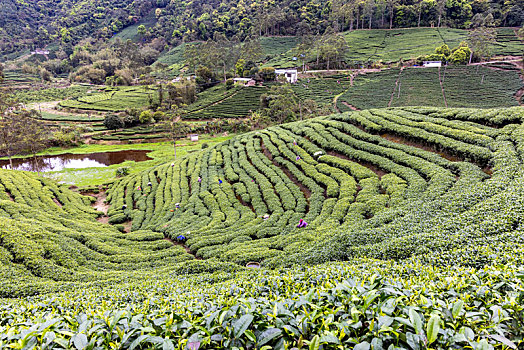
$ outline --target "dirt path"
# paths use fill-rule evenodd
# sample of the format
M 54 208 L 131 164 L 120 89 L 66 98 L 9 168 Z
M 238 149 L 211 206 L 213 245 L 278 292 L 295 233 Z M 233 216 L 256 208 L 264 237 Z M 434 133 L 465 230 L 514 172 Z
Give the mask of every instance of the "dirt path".
M 6 188 L 5 192 L 8 197 L 10 201 L 15 202 L 15 200 L 11 193 L 12 192 L 9 192 Z
M 174 241 L 170 238 L 169 237 L 165 237 L 164 239 L 170 242 L 174 245 L 183 247 L 188 254 L 193 256 L 196 260 L 202 260 L 202 258 L 201 257 L 197 257 L 188 247 L 183 244 L 179 242 Z
M 339 94 L 334 97 L 333 101 L 333 105 L 336 111 L 340 113 L 340 111 L 337 106 L 338 99 L 350 89 L 353 85 L 353 75 L 351 75 L 351 78 L 350 87 L 349 87 L 345 90 Z
M 401 67 L 399 74 L 395 82 L 395 87 L 391 95 L 391 97 L 387 107 L 391 107 L 392 102 L 393 102 L 395 91 L 397 91 L 397 88 L 399 88 L 400 79 L 402 72 L 404 69 L 404 67 Z
M 517 62 L 521 60 L 521 58 L 514 58 L 516 59 L 511 59 L 505 60 L 501 59 L 497 60 L 483 62 L 471 63 L 470 65 L 474 66 L 477 65 L 482 65 L 498 63 L 503 62 Z
M 94 113 L 90 113 L 86 111 L 85 113 L 79 113 L 62 111 L 57 109 L 56 108 L 61 101 L 50 101 L 48 102 L 41 102 L 31 103 L 27 105 L 27 108 L 34 109 L 38 111 L 45 112 L 57 115 L 66 116 L 80 116 L 84 117 L 89 114 L 92 118 L 102 118 L 105 116 L 100 114 Z M 85 121 L 88 122 L 90 121 Z
M 441 89 L 444 102 L 446 108 L 448 107 L 446 97 L 443 83 L 444 83 L 445 74 L 446 68 L 444 68 L 444 73 L 442 78 L 441 73 L 441 67 L 439 67 L 438 70 L 438 76 Z
M 53 200 L 56 205 L 61 208 L 63 207 L 62 203 L 59 202 L 58 199 L 53 197 Z
M 97 221 L 101 223 L 108 224 L 109 218 L 107 215 L 108 209 L 110 208 L 110 204 L 104 202 L 107 196 L 105 191 L 101 191 L 98 193 L 86 193 L 83 195 L 87 195 L 96 198 L 96 200 L 92 205 L 92 207 L 99 211 L 104 213 L 104 215 L 97 218 Z
M 345 101 L 343 101 L 342 104 L 343 104 L 351 109 L 351 110 L 358 111 L 359 109 Z

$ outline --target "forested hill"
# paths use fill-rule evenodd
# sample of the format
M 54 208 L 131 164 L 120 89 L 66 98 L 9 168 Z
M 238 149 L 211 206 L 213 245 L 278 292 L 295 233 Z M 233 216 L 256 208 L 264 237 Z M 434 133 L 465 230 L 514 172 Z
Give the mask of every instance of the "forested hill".
M 339 0 L 326 1 L 314 0 L 276 0 L 272 1 L 250 0 L 198 0 L 194 1 L 172 0 L 44 0 L 37 1 L 3 0 L 0 9 L 0 52 L 4 54 L 60 40 L 64 44 L 74 45 L 83 39 L 88 37 L 108 39 L 133 25 L 141 24 L 144 18 L 151 18 L 141 30 L 141 40 L 149 41 L 155 38 L 162 38 L 174 45 L 181 41 L 205 40 L 219 33 L 242 40 L 249 35 L 280 35 L 315 34 L 324 32 L 330 26 L 337 32 L 357 28 L 380 28 L 426 26 L 447 26 L 459 28 L 467 28 L 488 16 L 490 24 L 497 26 L 522 26 L 524 18 L 524 0 L 495 0 L 490 2 L 481 0 L 353 0 L 349 1 Z M 135 35 L 138 29 L 131 27 Z
M 142 17 L 148 14 L 153 7 L 153 1 L 131 0 L 41 0 L 37 1 L 31 0 L 3 0 L 0 9 L 0 51 L 5 52 L 12 52 L 24 48 L 38 47 L 55 40 L 60 40 L 65 43 L 75 43 L 84 38 L 93 37 L 109 38 L 115 33 L 136 22 Z

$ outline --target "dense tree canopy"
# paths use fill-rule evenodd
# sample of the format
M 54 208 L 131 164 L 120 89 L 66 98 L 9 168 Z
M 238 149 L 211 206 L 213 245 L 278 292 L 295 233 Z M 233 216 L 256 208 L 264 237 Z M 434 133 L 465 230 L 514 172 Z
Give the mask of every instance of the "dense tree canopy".
M 110 38 L 125 28 L 138 23 L 135 34 L 139 31 L 141 40 L 151 41 L 155 38 L 161 38 L 172 43 L 211 39 L 218 33 L 228 38 L 241 41 L 252 35 L 291 35 L 322 34 L 330 26 L 336 31 L 350 30 L 357 28 L 382 28 L 424 26 L 448 26 L 469 29 L 476 14 L 490 15 L 495 26 L 522 26 L 524 18 L 524 0 L 353 0 L 349 1 L 331 0 L 326 2 L 318 0 L 279 0 L 275 1 L 245 0 L 236 1 L 200 0 L 189 2 L 178 0 L 114 0 L 50 0 L 30 1 L 3 0 L 0 9 L 0 52 L 7 53 L 21 49 L 39 47 L 54 41 L 59 41 L 66 46 L 72 46 L 86 38 Z M 152 20 L 147 26 L 140 22 L 145 16 Z

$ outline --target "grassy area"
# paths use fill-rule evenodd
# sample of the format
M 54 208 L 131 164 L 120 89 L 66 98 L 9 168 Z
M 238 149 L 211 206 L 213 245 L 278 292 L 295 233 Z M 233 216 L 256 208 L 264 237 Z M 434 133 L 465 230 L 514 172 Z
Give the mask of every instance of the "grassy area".
M 111 39 L 112 40 L 119 38 L 124 42 L 128 40 L 137 41 L 141 39 L 138 33 L 138 26 L 143 25 L 148 29 L 152 27 L 156 24 L 156 19 L 155 12 L 153 9 L 148 15 L 143 17 L 140 21 L 133 25 L 124 28 L 119 32 L 114 35 Z
M 496 42 L 492 46 L 492 53 L 497 56 L 521 56 L 524 51 L 524 43 L 517 37 L 513 28 L 497 28 Z
M 53 113 L 42 111 L 41 114 L 43 120 L 50 121 L 59 121 L 82 122 L 100 122 L 104 120 L 102 117 L 90 116 L 87 114 L 83 115 L 73 114 L 65 114 L 67 115 L 61 114 Z
M 40 82 L 41 80 L 39 76 L 35 74 L 24 73 L 20 70 L 13 71 L 4 71 L 4 80 L 0 84 L 0 86 L 7 86 L 14 87 L 23 85 L 23 86 L 32 84 L 36 82 Z
M 156 62 L 164 64 L 168 66 L 169 73 L 173 76 L 179 75 L 185 66 L 185 60 L 184 55 L 186 43 L 183 43 L 175 47 L 164 53 L 158 58 Z
M 286 68 L 295 67 L 301 64 L 292 59 L 296 55 L 292 50 L 299 44 L 300 40 L 299 37 L 293 36 L 284 36 L 282 37 L 262 37 L 260 40 L 260 44 L 262 48 L 264 61 L 266 61 L 263 66 L 270 66 L 280 68 Z
M 331 106 L 335 97 L 348 89 L 350 85 L 350 76 L 341 74 L 339 75 L 327 76 L 318 78 L 300 79 L 296 84 L 292 86 L 292 89 L 301 100 L 310 99 L 314 100 L 320 105 L 326 105 Z
M 349 46 L 349 49 L 346 56 L 346 60 L 351 61 L 363 62 L 372 61 L 396 62 L 401 59 L 406 60 L 412 59 L 422 55 L 433 53 L 436 47 L 446 44 L 451 48 L 458 46 L 459 42 L 467 40 L 468 31 L 464 30 L 447 28 L 409 28 L 407 29 L 381 30 L 382 29 L 366 30 L 359 30 L 348 32 L 344 34 Z M 516 55 L 521 54 L 524 49 L 524 45 L 516 36 L 512 28 L 497 28 L 497 41 L 492 47 L 492 55 Z
M 52 88 L 37 90 L 24 90 L 16 92 L 16 96 L 19 101 L 23 103 L 27 103 L 44 102 L 64 100 L 72 98 L 78 98 L 83 96 L 89 91 L 95 89 L 91 86 L 83 85 L 75 85 L 70 87 L 60 88 Z
M 158 98 L 155 87 L 141 86 L 133 86 L 129 87 L 106 87 L 103 92 L 99 92 L 83 95 L 75 99 L 68 100 L 60 102 L 60 106 L 67 108 L 111 112 L 122 111 L 129 108 L 140 108 L 148 106 L 150 99 L 154 100 Z
M 395 62 L 402 58 L 406 60 L 410 59 L 433 52 L 435 48 L 445 43 L 452 46 L 457 44 L 466 37 L 466 32 L 452 29 L 436 28 L 410 28 L 411 29 L 381 30 L 360 30 L 344 33 L 349 47 L 346 59 L 350 61 L 359 61 L 363 62 L 372 61 Z
M 185 119 L 201 119 L 242 118 L 248 116 L 249 112 L 260 109 L 260 96 L 264 93 L 268 91 L 268 87 L 243 87 L 227 90 L 221 85 L 208 92 L 204 92 L 203 96 L 194 104 L 188 107 L 189 113 L 182 116 Z

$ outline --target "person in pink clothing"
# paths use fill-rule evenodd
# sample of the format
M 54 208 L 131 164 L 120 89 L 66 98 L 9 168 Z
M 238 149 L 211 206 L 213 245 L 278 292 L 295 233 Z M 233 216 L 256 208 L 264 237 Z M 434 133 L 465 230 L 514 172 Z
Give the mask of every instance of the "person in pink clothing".
M 302 219 L 299 220 L 299 225 L 298 223 L 297 228 L 302 228 L 307 227 L 308 224 Z

